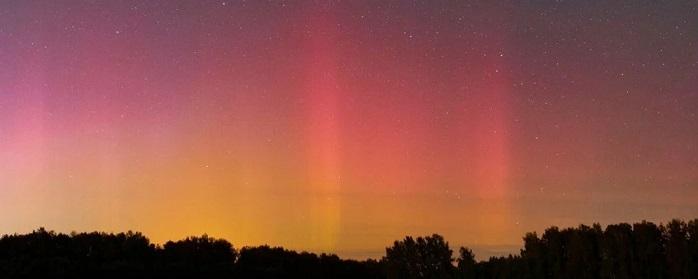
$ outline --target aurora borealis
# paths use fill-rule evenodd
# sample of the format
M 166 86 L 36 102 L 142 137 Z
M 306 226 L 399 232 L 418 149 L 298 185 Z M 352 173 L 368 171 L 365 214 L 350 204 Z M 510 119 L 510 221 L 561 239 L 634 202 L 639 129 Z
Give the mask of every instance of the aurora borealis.
M 523 232 L 595 222 L 608 223 L 696 218 L 698 207 L 698 1 L 651 2 L 647 1 L 606 2 L 566 1 L 544 3 L 521 1 L 225 1 L 0 1 L 0 233 L 27 232 L 42 226 L 59 231 L 141 231 L 158 242 L 206 233 L 227 239 L 237 246 L 267 244 L 357 258 L 378 257 L 391 242 L 409 234 L 440 233 L 455 244 L 472 246 L 480 256 L 519 250 Z

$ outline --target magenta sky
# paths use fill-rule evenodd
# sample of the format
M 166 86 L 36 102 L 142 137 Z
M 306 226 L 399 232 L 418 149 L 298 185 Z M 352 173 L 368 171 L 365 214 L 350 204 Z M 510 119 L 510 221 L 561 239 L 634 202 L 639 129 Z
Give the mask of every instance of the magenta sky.
M 696 217 L 698 210 L 698 17 L 697 3 L 607 4 L 581 3 L 521 4 L 517 1 L 485 4 L 438 1 L 331 1 L 327 4 L 295 1 L 0 1 L 0 233 L 26 232 L 41 226 L 60 231 L 140 230 L 158 242 L 201 233 L 227 238 L 237 246 L 267 243 L 295 249 L 335 252 L 348 257 L 377 257 L 390 242 L 407 234 L 441 233 L 455 245 L 470 245 L 481 255 L 516 250 L 523 232 L 594 222 L 609 223 Z

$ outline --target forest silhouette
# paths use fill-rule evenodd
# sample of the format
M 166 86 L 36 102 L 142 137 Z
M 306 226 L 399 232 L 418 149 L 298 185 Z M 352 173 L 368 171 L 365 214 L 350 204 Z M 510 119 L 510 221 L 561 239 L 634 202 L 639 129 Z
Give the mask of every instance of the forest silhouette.
M 659 225 L 645 221 L 633 224 L 622 223 L 608 226 L 604 229 L 598 224 L 561 229 L 556 227 L 547 228 L 540 236 L 534 232 L 523 236 L 523 247 L 519 254 L 502 257 L 493 257 L 485 261 L 476 261 L 473 252 L 465 247 L 460 247 L 456 255 L 444 238 L 437 234 L 416 238 L 408 236 L 386 248 L 386 254 L 379 260 L 370 259 L 362 261 L 342 259 L 335 255 L 292 251 L 279 247 L 262 246 L 237 248 L 227 241 L 205 235 L 156 245 L 141 233 L 58 233 L 41 228 L 27 234 L 4 235 L 0 240 L 0 278 L 26 278 L 30 277 L 59 278 L 93 277 L 108 278 L 383 278 L 617 278 L 698 278 L 698 218 L 687 222 L 675 220 Z

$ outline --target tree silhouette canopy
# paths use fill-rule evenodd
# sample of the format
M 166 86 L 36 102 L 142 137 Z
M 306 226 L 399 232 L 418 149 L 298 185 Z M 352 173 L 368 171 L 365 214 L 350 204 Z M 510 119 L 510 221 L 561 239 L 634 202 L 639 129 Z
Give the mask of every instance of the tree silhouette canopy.
M 540 237 L 536 232 L 527 233 L 523 238 L 523 248 L 519 254 L 476 262 L 474 253 L 466 247 L 460 247 L 456 259 L 447 241 L 438 234 L 416 238 L 408 236 L 386 248 L 386 254 L 382 259 L 361 261 L 342 259 L 335 255 L 291 251 L 280 247 L 265 246 L 236 248 L 226 240 L 203 236 L 168 242 L 161 246 L 153 244 L 143 234 L 130 232 L 116 234 L 95 232 L 62 234 L 40 228 L 28 234 L 3 235 L 0 239 L 0 278 L 21 278 L 36 277 L 59 278 L 94 277 L 121 278 L 126 277 L 149 278 L 349 278 L 458 278 L 466 279 L 507 278 L 533 279 L 538 278 L 698 278 L 698 219 L 687 222 L 675 220 L 659 225 L 644 221 L 630 225 L 625 223 L 610 225 L 604 229 L 599 225 L 560 229 L 556 227 L 547 228 Z

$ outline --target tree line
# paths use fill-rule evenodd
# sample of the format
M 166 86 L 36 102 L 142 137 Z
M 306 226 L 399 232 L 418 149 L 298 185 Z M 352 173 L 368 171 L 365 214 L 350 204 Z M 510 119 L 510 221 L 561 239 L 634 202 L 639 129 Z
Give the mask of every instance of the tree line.
M 25 278 L 29 277 L 68 278 L 82 277 L 181 278 L 199 277 L 208 278 L 447 278 L 460 279 L 519 278 L 523 279 L 546 278 L 698 278 L 698 219 L 687 222 L 675 220 L 659 225 L 649 222 L 609 225 L 604 229 L 598 224 L 561 229 L 554 227 L 548 228 L 540 236 L 534 232 L 526 234 L 523 238 L 524 245 L 519 254 L 502 257 L 493 257 L 485 261 L 476 261 L 474 253 L 466 247 L 460 247 L 456 255 L 442 236 L 436 234 L 423 237 L 406 237 L 393 243 L 381 259 L 361 261 L 342 259 L 335 255 L 292 251 L 279 247 L 264 246 L 235 248 L 228 241 L 207 236 L 192 237 L 159 245 L 152 244 L 142 233 L 58 233 L 41 228 L 28 234 L 3 235 L 0 239 L 0 278 Z

